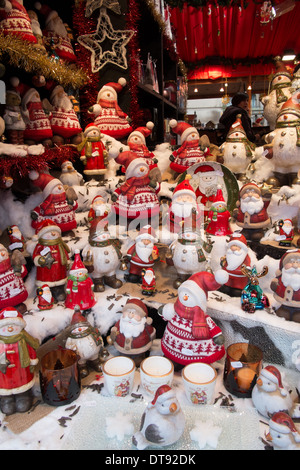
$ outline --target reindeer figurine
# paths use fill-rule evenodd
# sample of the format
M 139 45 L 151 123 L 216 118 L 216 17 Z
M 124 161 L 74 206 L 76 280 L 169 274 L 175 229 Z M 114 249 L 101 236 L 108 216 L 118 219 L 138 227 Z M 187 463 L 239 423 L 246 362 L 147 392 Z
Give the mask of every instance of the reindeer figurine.
M 249 280 L 247 284 L 243 290 L 241 296 L 241 306 L 243 310 L 249 313 L 254 313 L 258 309 L 263 309 L 269 307 L 270 305 L 268 297 L 264 294 L 259 284 L 259 278 L 264 277 L 268 272 L 268 267 L 264 266 L 261 272 L 257 272 L 256 266 L 250 267 L 243 264 L 241 268 L 243 274 L 247 276 Z

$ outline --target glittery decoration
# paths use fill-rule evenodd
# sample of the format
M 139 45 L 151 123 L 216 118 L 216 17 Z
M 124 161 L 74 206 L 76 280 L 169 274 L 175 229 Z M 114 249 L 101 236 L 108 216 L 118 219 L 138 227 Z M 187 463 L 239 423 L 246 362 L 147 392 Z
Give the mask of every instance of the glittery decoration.
M 117 14 L 121 14 L 121 10 L 120 7 L 118 0 L 87 0 L 86 4 L 85 15 L 87 17 L 89 17 L 98 9 L 105 7 L 112 10 L 113 12 Z

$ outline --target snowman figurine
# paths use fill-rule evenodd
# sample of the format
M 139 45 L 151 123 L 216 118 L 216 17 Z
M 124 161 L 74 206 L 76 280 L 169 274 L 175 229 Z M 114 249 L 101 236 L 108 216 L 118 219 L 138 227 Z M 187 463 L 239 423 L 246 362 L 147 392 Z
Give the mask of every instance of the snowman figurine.
M 65 185 L 70 186 L 80 186 L 84 184 L 84 180 L 82 175 L 75 169 L 72 162 L 67 160 L 62 163 L 61 168 L 62 171 L 59 177 L 60 181 Z
M 269 422 L 269 432 L 266 436 L 266 440 L 270 442 L 274 450 L 300 450 L 300 435 L 291 417 L 287 413 L 283 412 L 278 412 L 273 415 Z
M 196 362 L 208 363 L 209 364 L 221 359 L 225 355 L 224 342 L 224 337 L 221 330 L 206 313 L 207 303 L 207 292 L 216 290 L 223 284 L 228 281 L 228 275 L 224 270 L 219 270 L 215 274 L 208 272 L 201 272 L 194 274 L 178 288 L 178 297 L 175 304 L 169 304 L 159 307 L 158 312 L 168 323 L 165 330 L 161 343 L 161 348 L 164 355 L 180 367 Z
M 265 137 L 266 143 L 264 155 L 272 162 L 274 169 L 274 175 L 279 181 L 281 185 L 291 185 L 297 177 L 297 173 L 299 169 L 300 159 L 300 126 L 299 122 L 300 116 L 300 93 L 296 92 L 282 106 L 277 118 L 275 129 Z

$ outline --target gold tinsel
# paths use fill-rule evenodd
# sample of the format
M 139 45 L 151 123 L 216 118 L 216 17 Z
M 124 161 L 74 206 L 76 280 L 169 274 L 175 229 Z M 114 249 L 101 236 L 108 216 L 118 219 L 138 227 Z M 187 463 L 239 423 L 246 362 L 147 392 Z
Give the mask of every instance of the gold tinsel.
M 38 73 L 44 76 L 45 78 L 54 80 L 64 87 L 71 86 L 76 89 L 80 88 L 88 81 L 88 77 L 82 69 L 75 68 L 74 65 L 68 65 L 54 60 L 45 54 L 41 53 L 34 45 L 16 36 L 0 34 L 0 60 L 9 64 L 17 68 L 21 68 L 27 72 L 35 74 Z

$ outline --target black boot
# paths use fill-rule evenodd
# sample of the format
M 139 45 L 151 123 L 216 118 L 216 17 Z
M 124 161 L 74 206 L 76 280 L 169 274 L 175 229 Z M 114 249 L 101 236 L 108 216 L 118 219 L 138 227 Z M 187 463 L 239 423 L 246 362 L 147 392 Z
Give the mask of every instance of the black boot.
M 17 394 L 15 395 L 16 411 L 22 413 L 27 412 L 32 407 L 33 401 L 33 397 L 31 391 L 32 390 L 30 390 L 23 393 Z
M 113 288 L 116 289 L 120 288 L 123 284 L 121 280 L 117 279 L 116 275 L 111 275 L 113 276 L 104 276 L 104 283 L 108 286 Z
M 93 279 L 94 285 L 94 292 L 104 292 L 105 290 L 104 281 L 103 283 L 103 278 L 96 278 L 98 279 Z
M 1 396 L 0 399 L 0 407 L 3 414 L 8 415 L 14 414 L 16 411 L 16 407 L 15 400 L 13 395 L 9 395 L 7 396 Z

